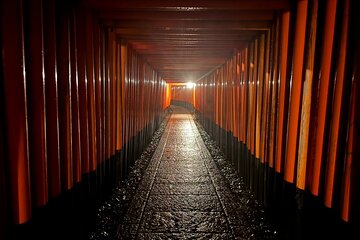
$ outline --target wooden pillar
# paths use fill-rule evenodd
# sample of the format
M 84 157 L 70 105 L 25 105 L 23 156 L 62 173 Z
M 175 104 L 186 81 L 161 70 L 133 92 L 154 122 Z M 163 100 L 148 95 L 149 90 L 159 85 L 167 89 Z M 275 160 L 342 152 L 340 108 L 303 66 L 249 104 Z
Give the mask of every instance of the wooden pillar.
M 85 40 L 86 46 L 86 70 L 88 97 L 88 122 L 89 132 L 88 130 L 89 138 L 89 167 L 91 171 L 95 171 L 97 163 L 97 154 L 98 150 L 97 145 L 97 141 L 98 141 L 96 133 L 97 126 L 96 115 L 96 110 L 95 77 L 94 51 L 94 32 L 93 19 L 92 14 L 88 8 L 86 11 L 86 42 Z
M 259 148 L 260 154 L 260 160 L 263 164 L 268 161 L 267 157 L 268 135 L 269 127 L 268 129 L 270 116 L 269 115 L 269 107 L 271 94 L 270 89 L 271 91 L 270 74 L 270 58 L 274 54 L 272 53 L 273 49 L 270 44 L 270 40 L 273 36 L 275 34 L 274 27 L 272 27 L 272 30 L 268 30 L 266 36 L 264 36 L 264 60 L 263 78 L 262 93 L 258 103 L 262 105 L 262 113 L 260 119 L 261 122 L 259 127 L 260 135 L 260 150 Z M 271 40 L 274 41 L 274 39 Z
M 115 71 L 115 65 L 114 67 L 115 62 L 116 50 L 115 52 L 116 47 L 115 36 L 114 32 L 110 28 L 107 31 L 107 50 L 106 54 L 107 66 L 107 83 L 106 81 L 107 86 L 106 90 L 108 91 L 107 94 L 109 98 L 107 99 L 108 103 L 107 104 L 107 108 L 109 112 L 108 126 L 109 142 L 109 158 L 115 155 L 115 139 L 114 137 L 116 133 L 114 128 L 115 118 L 114 120 L 115 113 L 114 109 L 115 105 L 114 98 L 115 100 L 115 94 L 114 90 L 116 90 L 114 84 L 116 80 Z
M 111 126 L 112 136 L 112 147 L 111 152 L 112 156 L 115 156 L 116 150 L 116 133 L 117 135 L 116 129 L 117 111 L 116 113 L 117 105 L 116 99 L 117 95 L 117 90 L 116 86 L 117 80 L 116 67 L 117 67 L 116 63 L 117 55 L 117 46 L 116 37 L 114 33 L 111 40 L 111 44 L 112 53 L 111 51 L 112 57 L 112 63 L 111 61 L 112 66 L 111 73 L 112 71 L 111 77 L 112 75 L 111 86 L 111 93 L 112 97 L 111 101 L 112 109 L 111 108 L 112 114 L 112 122 Z
M 116 149 L 117 151 L 121 150 L 123 145 L 122 122 L 122 112 L 123 108 L 122 101 L 122 68 L 121 47 L 121 43 L 118 42 L 116 46 L 116 75 L 117 73 L 116 82 Z
M 318 100 L 317 98 L 318 105 L 317 118 L 317 122 L 315 123 L 317 127 L 315 132 L 316 136 L 315 145 L 316 146 L 315 155 L 313 163 L 311 191 L 316 197 L 319 193 L 320 187 L 320 179 L 321 175 L 324 149 L 325 141 L 326 125 L 328 121 L 328 103 L 330 83 L 330 79 L 332 59 L 333 46 L 334 40 L 335 22 L 336 14 L 337 0 L 330 0 L 326 2 L 325 16 L 322 47 L 321 62 L 320 70 L 321 72 L 319 81 Z
M 80 130 L 79 105 L 79 83 L 78 62 L 78 58 L 77 53 L 78 49 L 77 28 L 77 17 L 71 5 L 70 14 L 70 58 L 71 67 L 70 65 L 71 73 L 71 109 L 71 113 L 72 135 L 72 143 L 73 165 L 73 178 L 75 183 L 81 182 L 81 153 Z
M 102 110 L 104 115 L 105 121 L 105 159 L 103 160 L 107 160 L 110 159 L 111 143 L 111 108 L 111 87 L 110 89 L 111 78 L 110 74 L 111 70 L 110 71 L 111 64 L 110 60 L 109 41 L 110 38 L 108 29 L 103 29 L 102 37 L 103 41 L 102 52 L 103 71 L 104 81 L 104 88 L 105 86 L 104 93 L 104 107 Z
M 218 80 L 216 76 L 217 74 L 216 75 L 217 70 L 214 74 L 215 91 L 215 123 L 218 127 L 219 125 L 219 117 L 220 119 L 219 112 L 219 94 L 220 96 L 219 88 L 219 84 Z M 203 98 L 202 91 L 201 93 L 201 99 Z M 201 91 L 201 84 L 199 88 Z M 201 106 L 202 108 L 202 104 L 200 104 Z
M 58 75 L 57 50 L 55 12 L 55 0 L 43 1 L 44 11 L 44 19 L 47 19 L 43 22 L 44 26 L 44 65 L 46 84 L 45 83 L 46 106 L 46 124 L 47 156 L 48 179 L 49 193 L 49 197 L 54 197 L 59 195 L 61 191 L 60 156 L 59 127 L 58 98 Z
M 247 85 L 247 91 L 246 89 L 247 95 L 247 105 L 246 103 L 247 109 L 247 124 L 246 131 L 247 129 L 246 136 L 246 140 L 247 138 L 246 145 L 248 150 L 250 150 L 251 146 L 251 130 L 252 126 L 251 125 L 252 105 L 252 101 L 253 91 L 252 92 L 253 86 L 252 81 L 253 75 L 254 69 L 253 71 L 254 65 L 254 43 L 251 43 L 249 48 L 249 54 L 248 71 L 249 73 L 247 79 L 246 77 Z
M 312 2 L 310 15 L 309 20 L 309 31 L 307 39 L 306 47 L 305 51 L 306 51 L 304 64 L 305 70 L 305 74 L 303 86 L 302 102 L 301 115 L 301 120 L 299 128 L 299 148 L 297 158 L 297 169 L 296 186 L 300 189 L 305 190 L 306 176 L 306 171 L 308 167 L 307 162 L 311 160 L 308 156 L 309 139 L 310 129 L 311 113 L 311 109 L 315 106 L 312 102 L 313 82 L 315 60 L 317 31 L 318 20 L 317 22 L 318 14 L 318 1 L 316 0 Z
M 33 205 L 37 207 L 47 204 L 48 198 L 47 164 L 46 133 L 46 119 L 45 96 L 45 85 L 44 62 L 44 42 L 43 19 L 43 7 L 42 0 L 36 0 L 34 1 L 25 1 L 26 10 L 25 13 L 25 55 L 27 70 L 27 87 L 28 117 L 29 151 L 29 158 L 31 173 L 32 199 L 34 200 Z
M 8 239 L 9 232 L 10 226 L 9 208 L 8 183 L 8 176 L 6 172 L 5 154 L 4 137 L 4 129 L 5 124 L 2 118 L 0 120 L 0 178 L 0 196 L 2 196 L 0 199 L 0 212 L 2 213 L 0 216 L 0 239 Z M 0 78 L 0 95 L 4 97 L 3 88 L 3 79 Z M 0 114 L 4 117 L 4 107 L 1 103 L 0 108 Z M 2 104 L 4 100 L 1 96 L 0 101 Z M 0 60 L 0 64 L 2 64 L 1 58 Z
M 125 81 L 126 76 L 127 56 L 127 48 L 126 46 L 122 41 L 121 46 L 121 84 L 120 82 L 121 88 L 121 100 L 122 110 L 121 108 L 122 124 L 121 126 L 122 130 L 122 141 L 123 145 L 126 144 L 127 140 L 126 129 L 126 115 L 125 117 L 126 109 L 126 79 Z
M 242 70 L 243 74 L 242 79 L 242 96 L 243 106 L 242 113 L 243 111 L 242 122 L 242 135 L 244 147 L 247 143 L 248 139 L 247 133 L 248 129 L 248 119 L 247 117 L 249 113 L 249 104 L 248 106 L 249 101 L 248 94 L 249 84 L 248 80 L 249 74 L 249 49 L 248 47 L 243 50 L 242 55 L 243 62 L 242 63 Z
M 307 16 L 308 0 L 299 0 L 297 3 L 297 11 L 295 29 L 294 46 L 293 59 L 292 72 L 290 81 L 291 88 L 290 99 L 290 103 L 288 125 L 288 129 L 286 150 L 285 167 L 285 175 L 284 177 L 286 181 L 292 183 L 294 182 L 295 172 L 296 158 L 298 138 L 299 119 L 300 113 L 300 103 L 302 88 L 304 53 Z
M 275 168 L 276 172 L 281 173 L 283 172 L 284 152 L 285 147 L 286 125 L 285 117 L 287 113 L 287 103 L 286 105 L 287 97 L 288 74 L 289 48 L 289 41 L 290 19 L 290 12 L 291 11 L 287 10 L 282 13 L 281 18 L 281 40 L 279 67 L 280 74 L 279 85 L 279 102 L 277 124 L 277 132 L 276 151 Z
M 327 163 L 325 177 L 325 191 L 324 202 L 327 207 L 333 207 L 334 202 L 338 203 L 340 199 L 340 194 L 341 194 L 339 181 L 341 181 L 341 174 L 343 170 L 343 163 L 345 151 L 346 132 L 345 128 L 348 114 L 349 96 L 350 84 L 353 77 L 351 74 L 351 59 L 349 58 L 355 46 L 352 42 L 352 37 L 350 34 L 350 0 L 346 0 L 342 2 L 343 6 L 343 10 L 341 22 L 341 32 L 339 46 L 339 54 L 337 55 L 336 74 L 334 77 L 334 89 L 330 130 Z
M 96 143 L 97 155 L 96 159 L 97 159 L 96 165 L 97 165 L 102 162 L 103 144 L 103 138 L 102 134 L 103 130 L 102 124 L 103 124 L 101 116 L 101 100 L 102 96 L 101 85 L 102 79 L 100 67 L 100 30 L 99 26 L 95 23 L 97 19 L 92 19 L 94 37 L 94 47 L 93 45 L 94 53 L 94 78 L 95 86 L 94 84 L 95 94 L 95 114 L 96 120 L 95 118 L 96 126 Z
M 23 23 L 23 10 L 22 1 L 14 0 L 4 0 L 2 3 L 1 15 L 2 19 L 2 32 L 1 36 L 2 40 L 2 57 L 3 83 L 5 104 L 5 114 L 4 121 L 7 127 L 5 131 L 6 153 L 7 161 L 9 168 L 9 180 L 12 209 L 12 216 L 14 224 L 20 224 L 26 222 L 31 217 L 31 210 L 29 170 L 27 124 L 26 87 L 24 44 Z
M 255 133 L 255 157 L 260 160 L 260 141 L 266 139 L 261 139 L 261 118 L 264 118 L 265 113 L 267 112 L 263 112 L 263 108 L 262 104 L 264 80 L 265 66 L 264 67 L 265 61 L 265 33 L 260 36 L 259 46 L 258 65 L 256 82 L 254 83 L 257 85 L 256 102 L 256 113 L 255 126 L 256 124 Z M 264 158 L 262 158 L 261 161 L 264 161 Z
M 355 222 L 359 222 L 360 212 L 359 200 L 360 200 L 359 182 L 358 180 L 360 176 L 360 151 L 359 147 L 360 143 L 360 135 L 359 133 L 360 119 L 360 48 L 357 44 L 354 49 L 349 49 L 354 52 L 354 56 L 352 64 L 353 68 L 351 73 L 353 77 L 351 81 L 351 96 L 349 112 L 349 117 L 347 125 L 346 153 L 345 157 L 344 168 L 342 176 L 341 218 L 345 221 Z M 356 31 L 352 37 L 354 42 L 357 43 L 360 41 L 360 21 L 357 17 L 353 29 Z M 356 9 L 351 11 L 356 14 Z
M 9 238 L 11 222 L 10 214 L 11 210 L 10 208 L 11 198 L 9 192 L 9 172 L 5 169 L 8 169 L 8 164 L 9 164 L 6 160 L 5 152 L 6 148 L 5 144 L 6 140 L 5 132 L 6 128 L 6 124 L 5 117 L 1 117 L 0 120 L 0 196 L 2 196 L 0 199 L 0 212 L 3 214 L 0 214 L 0 239 L 7 239 Z M 0 78 L 0 116 L 5 116 L 6 112 L 5 105 L 5 91 L 4 87 L 5 85 L 3 76 L 1 73 Z M 0 72 L 3 73 L 3 59 L 1 56 L 0 61 Z M 2 28 L 4 19 L 0 16 L 0 31 Z M 3 8 L 3 2 L 0 3 L 0 9 L 4 9 Z M 2 43 L 3 39 L 0 36 L 0 42 Z M 1 16 L 3 16 L 3 12 L 0 10 Z M 0 33 L 3 34 L 3 32 Z
M 236 70 L 235 77 L 235 99 L 234 97 L 235 104 L 234 108 L 235 116 L 235 135 L 237 139 L 237 145 L 240 141 L 240 134 L 241 128 L 240 123 L 240 117 L 243 113 L 241 107 L 241 98 L 240 94 L 241 90 L 241 53 L 237 50 L 235 57 L 235 72 Z M 239 163 L 239 158 L 235 160 Z
M 108 118 L 107 116 L 109 112 L 107 110 L 107 101 L 108 95 L 106 95 L 107 91 L 107 69 L 106 54 L 107 50 L 106 46 L 107 46 L 105 27 L 100 24 L 99 25 L 99 73 L 101 77 L 100 88 L 101 95 L 100 104 L 100 114 L 102 133 L 101 131 L 102 143 L 102 149 L 100 161 L 101 162 L 100 166 L 100 170 L 101 174 L 99 179 L 100 181 L 100 186 L 105 186 L 104 182 L 108 167 L 106 160 L 108 159 L 109 151 L 108 124 L 107 122 Z M 100 188 L 101 192 L 105 189 Z
M 219 83 L 219 103 L 218 101 L 219 108 L 218 112 L 219 116 L 219 127 L 222 128 L 223 126 L 223 85 L 222 72 L 221 70 L 217 70 L 217 76 Z M 204 91 L 202 87 L 202 89 L 204 95 Z M 204 109 L 204 102 L 203 104 L 202 103 Z M 203 84 L 202 82 L 202 86 L 203 88 Z
M 57 52 L 58 74 L 58 94 L 59 116 L 60 142 L 61 177 L 61 182 L 62 190 L 69 190 L 73 185 L 73 167 L 72 156 L 73 158 L 72 149 L 72 133 L 71 110 L 71 69 L 70 46 L 70 26 L 69 11 L 65 5 L 58 3 L 57 8 L 57 23 L 56 27 L 57 33 L 56 40 L 57 38 Z
M 257 111 L 256 113 L 257 107 L 257 100 L 256 95 L 257 97 L 257 91 L 259 91 L 257 81 L 259 61 L 259 48 L 260 44 L 258 39 L 254 40 L 253 62 L 253 68 L 252 70 L 253 74 L 250 80 L 252 85 L 251 100 L 251 108 L 250 129 L 250 150 L 252 155 L 255 156 L 255 151 L 256 131 L 256 119 Z
M 81 159 L 80 157 L 81 167 L 81 175 L 90 172 L 90 162 L 89 156 L 90 151 L 89 144 L 91 140 L 89 136 L 89 132 L 91 129 L 88 124 L 89 124 L 89 117 L 90 105 L 88 101 L 88 87 L 92 80 L 92 76 L 88 77 L 87 73 L 86 50 L 87 41 L 91 41 L 91 37 L 90 39 L 87 38 L 86 27 L 86 10 L 77 8 L 75 14 L 76 12 L 76 21 L 75 25 L 76 29 L 77 51 L 76 51 L 78 75 L 78 93 L 79 115 L 80 145 L 80 150 Z M 91 75 L 91 72 L 88 73 Z
M 279 93 L 280 73 L 279 69 L 280 55 L 280 16 L 278 16 L 273 30 L 275 31 L 274 34 L 273 44 L 272 51 L 273 49 L 272 65 L 270 70 L 271 76 L 269 72 L 269 91 L 271 91 L 271 98 L 269 106 L 270 118 L 270 125 L 267 129 L 271 132 L 269 134 L 268 147 L 269 145 L 268 162 L 270 167 L 275 169 L 276 149 L 276 130 L 277 132 L 276 120 L 278 116 L 279 98 L 278 91 Z

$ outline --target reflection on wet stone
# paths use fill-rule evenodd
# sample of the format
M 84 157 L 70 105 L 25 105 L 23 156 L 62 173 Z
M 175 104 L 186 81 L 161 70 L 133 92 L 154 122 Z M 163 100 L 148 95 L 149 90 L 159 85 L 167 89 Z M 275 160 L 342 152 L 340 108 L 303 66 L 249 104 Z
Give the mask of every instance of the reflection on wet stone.
M 146 172 L 140 171 L 143 175 L 141 180 L 138 184 L 137 192 L 132 191 L 133 197 L 126 196 L 133 201 L 128 205 L 127 213 L 124 217 L 113 220 L 112 217 L 104 218 L 111 222 L 117 222 L 116 235 L 109 231 L 108 237 L 101 236 L 97 238 L 95 233 L 91 239 L 276 239 L 275 231 L 265 223 L 262 212 L 250 193 L 229 164 L 225 160 L 221 152 L 200 126 L 196 127 L 195 123 L 190 114 L 172 114 L 165 129 L 153 156 L 148 159 Z M 108 208 L 107 213 L 111 210 L 116 211 L 113 206 Z M 176 107 L 172 112 L 176 113 Z
M 210 176 L 206 174 L 202 175 L 201 174 L 185 173 L 178 174 L 164 173 L 158 173 L 155 180 L 155 183 L 211 183 L 211 181 Z
M 221 211 L 221 206 L 219 201 L 216 196 L 208 195 L 152 195 L 149 199 L 145 210 L 160 211 Z
M 234 239 L 230 233 L 224 233 L 220 234 L 214 233 L 140 233 L 138 239 L 145 240 L 170 240 L 168 239 L 175 240 L 195 240 L 193 239 L 200 240 L 225 240 Z
M 202 183 L 194 183 L 190 182 L 192 183 L 173 183 L 171 184 L 155 183 L 152 190 L 152 194 L 156 195 L 156 194 L 160 195 L 171 194 L 176 195 L 174 194 L 179 194 L 200 195 L 215 195 L 215 190 L 212 184 L 210 183 L 206 184 Z
M 220 212 L 152 212 L 145 215 L 144 222 L 140 230 L 142 232 L 191 232 L 196 233 L 200 232 L 207 233 L 213 233 L 230 232 L 225 216 Z

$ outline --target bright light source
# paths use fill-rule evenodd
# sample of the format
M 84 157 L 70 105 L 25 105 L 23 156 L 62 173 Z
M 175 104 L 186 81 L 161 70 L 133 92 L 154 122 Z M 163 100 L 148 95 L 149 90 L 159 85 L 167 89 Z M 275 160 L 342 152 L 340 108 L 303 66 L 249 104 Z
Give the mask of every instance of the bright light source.
M 189 81 L 186 85 L 188 89 L 189 87 L 189 89 L 194 87 L 194 83 L 190 82 Z

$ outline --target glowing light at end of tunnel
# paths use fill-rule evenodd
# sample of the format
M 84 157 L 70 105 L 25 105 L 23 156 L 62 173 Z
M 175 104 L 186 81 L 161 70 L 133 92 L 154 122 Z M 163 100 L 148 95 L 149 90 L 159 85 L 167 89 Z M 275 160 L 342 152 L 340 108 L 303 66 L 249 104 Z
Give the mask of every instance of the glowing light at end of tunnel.
M 188 87 L 189 89 L 194 88 L 195 84 L 191 82 L 188 82 L 186 85 L 187 89 Z

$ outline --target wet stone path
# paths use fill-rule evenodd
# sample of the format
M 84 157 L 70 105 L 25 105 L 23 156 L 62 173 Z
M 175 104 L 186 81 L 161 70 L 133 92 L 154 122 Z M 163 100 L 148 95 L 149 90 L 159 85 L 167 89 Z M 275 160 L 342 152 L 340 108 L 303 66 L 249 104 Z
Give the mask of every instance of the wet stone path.
M 169 120 L 163 135 L 134 196 L 124 220 L 117 230 L 117 239 L 252 239 L 251 233 L 246 232 L 246 216 L 237 210 L 241 208 L 226 183 L 206 147 L 190 114 L 173 114 Z

